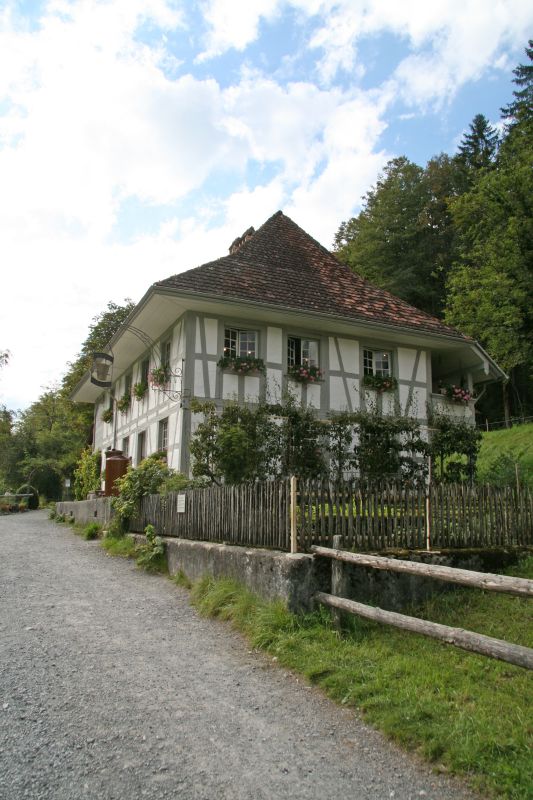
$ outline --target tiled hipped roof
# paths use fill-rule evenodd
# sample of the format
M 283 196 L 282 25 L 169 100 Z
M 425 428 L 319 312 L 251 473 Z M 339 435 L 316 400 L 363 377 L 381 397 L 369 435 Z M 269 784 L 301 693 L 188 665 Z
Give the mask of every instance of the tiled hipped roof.
M 456 330 L 363 279 L 337 260 L 334 256 L 279 210 L 255 232 L 249 228 L 242 238 L 234 241 L 229 255 L 156 283 L 155 288 L 159 287 L 275 306 L 290 310 L 308 311 L 329 314 L 359 321 L 372 321 L 455 337 L 462 336 Z

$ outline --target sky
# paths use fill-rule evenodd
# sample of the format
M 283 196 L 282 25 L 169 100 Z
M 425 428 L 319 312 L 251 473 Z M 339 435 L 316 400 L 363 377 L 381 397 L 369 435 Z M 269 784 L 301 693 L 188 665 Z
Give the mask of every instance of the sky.
M 205 0 L 0 0 L 0 351 L 10 350 L 10 363 L 0 371 L 0 405 L 22 410 L 60 379 L 80 349 L 92 319 L 112 301 L 139 300 L 152 283 L 226 254 L 230 243 L 252 224 L 256 229 L 279 208 L 328 248 L 341 222 L 359 212 L 363 195 L 370 189 L 389 159 L 402 154 L 421 165 L 440 152 L 452 153 L 477 112 L 497 124 L 500 107 L 512 99 L 512 69 L 525 60 L 524 49 L 533 31 L 533 3 L 523 0 Z

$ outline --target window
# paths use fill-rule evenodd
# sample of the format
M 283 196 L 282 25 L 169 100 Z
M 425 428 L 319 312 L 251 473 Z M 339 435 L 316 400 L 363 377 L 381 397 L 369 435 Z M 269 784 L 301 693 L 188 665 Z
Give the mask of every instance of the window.
M 122 440 L 122 452 L 125 457 L 129 457 L 129 437 L 124 437 Z
M 170 366 L 171 356 L 171 340 L 169 339 L 161 343 L 161 366 L 164 367 Z
M 146 455 L 146 432 L 144 431 L 139 433 L 137 437 L 137 465 L 139 465 Z
M 130 395 L 132 390 L 132 375 L 133 374 L 129 373 L 125 376 L 125 389 L 124 394 L 126 395 Z
M 382 351 L 365 349 L 363 351 L 363 369 L 364 375 L 370 375 L 387 377 L 391 375 L 391 353 Z
M 141 362 L 140 373 L 140 383 L 148 386 L 149 364 L 149 359 L 145 359 Z
M 159 421 L 158 432 L 158 451 L 166 451 L 168 447 L 168 426 L 169 428 L 168 418 Z
M 256 331 L 233 329 L 235 328 L 225 328 L 224 351 L 224 356 L 241 357 L 257 357 L 257 335 Z
M 297 337 L 288 337 L 287 360 L 288 366 L 296 366 L 301 365 L 314 366 L 318 366 L 318 342 L 314 340 L 305 339 Z

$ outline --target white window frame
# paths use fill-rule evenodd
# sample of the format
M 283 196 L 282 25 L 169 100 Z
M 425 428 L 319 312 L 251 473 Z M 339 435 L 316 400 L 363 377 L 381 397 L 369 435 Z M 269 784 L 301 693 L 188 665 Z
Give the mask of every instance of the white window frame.
M 159 421 L 158 426 L 158 451 L 167 451 L 168 449 L 169 422 L 169 418 L 167 417 Z
M 319 366 L 319 343 L 317 339 L 298 336 L 287 336 L 287 364 L 289 367 L 294 366 Z
M 250 329 L 243 329 L 227 326 L 224 330 L 224 356 L 236 358 L 256 358 L 258 354 L 258 331 Z
M 368 375 L 386 377 L 392 377 L 392 354 L 390 350 L 369 348 L 365 347 L 363 350 L 363 375 Z M 386 367 L 384 365 L 386 359 Z

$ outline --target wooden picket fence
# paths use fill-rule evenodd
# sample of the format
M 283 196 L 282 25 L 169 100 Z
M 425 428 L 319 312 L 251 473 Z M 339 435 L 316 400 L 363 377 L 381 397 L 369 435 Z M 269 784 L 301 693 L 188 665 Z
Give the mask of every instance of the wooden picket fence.
M 290 481 L 280 480 L 241 486 L 217 486 L 164 496 L 153 495 L 143 498 L 139 512 L 131 522 L 131 531 L 143 531 L 147 524 L 152 523 L 161 535 L 191 539 L 291 551 L 291 521 L 293 549 L 308 553 L 313 545 L 331 547 L 334 535 L 342 535 L 346 549 L 362 552 L 401 549 L 479 548 L 533 545 L 533 497 L 527 488 L 455 485 L 414 486 L 390 482 L 378 484 L 359 481 L 332 482 L 323 480 L 299 481 L 292 495 L 294 512 L 291 516 Z
M 130 531 L 143 531 L 147 524 L 153 524 L 160 535 L 245 546 L 272 548 L 285 551 L 289 549 L 288 510 L 289 496 L 288 481 L 266 481 L 249 485 L 235 486 L 215 486 L 203 489 L 189 490 L 183 493 L 170 493 L 166 496 L 150 495 L 143 498 L 139 512 L 130 522 Z
M 531 493 L 527 488 L 480 486 L 440 484 L 429 487 L 394 483 L 373 484 L 355 481 L 338 484 L 320 480 L 302 483 L 299 488 L 298 545 L 303 550 L 309 550 L 313 545 L 332 546 L 333 535 L 342 535 L 347 548 L 359 551 L 408 549 L 470 548 L 527 545 L 533 544 L 533 501 Z

